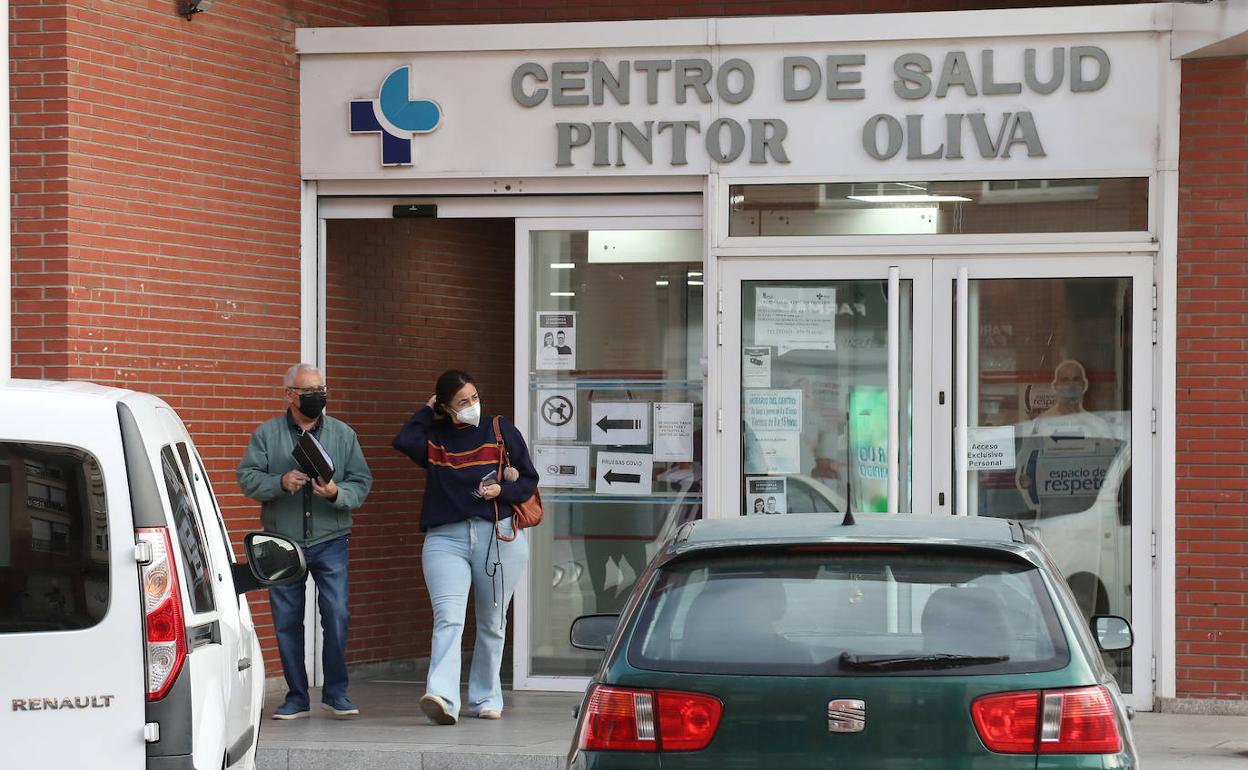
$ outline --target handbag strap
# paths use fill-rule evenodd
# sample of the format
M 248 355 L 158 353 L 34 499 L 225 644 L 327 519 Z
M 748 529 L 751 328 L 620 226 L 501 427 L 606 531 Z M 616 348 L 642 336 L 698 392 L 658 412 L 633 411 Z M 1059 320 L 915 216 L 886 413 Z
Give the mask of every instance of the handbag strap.
M 500 489 L 503 481 L 504 466 L 509 464 L 509 459 L 504 440 L 502 436 L 500 422 L 501 417 L 497 415 L 493 419 L 493 429 L 495 438 L 500 451 L 499 458 L 499 463 L 496 483 L 500 484 Z M 517 533 L 509 537 L 503 535 L 500 529 L 500 514 L 497 497 L 493 501 L 495 516 L 495 536 L 502 541 L 510 542 L 516 539 Z M 513 532 L 515 532 L 514 521 L 513 519 Z

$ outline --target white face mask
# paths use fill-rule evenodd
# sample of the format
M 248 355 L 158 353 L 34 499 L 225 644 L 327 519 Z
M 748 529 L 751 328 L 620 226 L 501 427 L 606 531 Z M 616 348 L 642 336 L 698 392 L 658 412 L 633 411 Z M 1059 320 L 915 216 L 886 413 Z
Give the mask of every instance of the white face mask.
M 1076 383 L 1074 384 L 1066 384 L 1058 385 L 1054 388 L 1056 396 L 1060 401 L 1071 402 L 1080 401 L 1084 393 L 1084 389 L 1082 385 Z
M 478 426 L 481 418 L 481 409 L 479 402 L 455 413 L 459 421 L 474 426 Z

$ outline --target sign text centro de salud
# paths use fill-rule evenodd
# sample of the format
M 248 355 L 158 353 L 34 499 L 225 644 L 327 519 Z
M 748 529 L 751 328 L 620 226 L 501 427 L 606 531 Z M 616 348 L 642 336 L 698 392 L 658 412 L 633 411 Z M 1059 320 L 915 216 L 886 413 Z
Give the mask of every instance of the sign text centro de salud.
M 603 120 L 555 120 L 554 166 L 625 167 L 631 157 L 653 165 L 655 145 L 665 145 L 671 167 L 688 165 L 690 152 L 705 152 L 710 161 L 726 164 L 745 157 L 752 164 L 790 164 L 788 121 L 779 117 L 719 117 L 704 125 L 701 119 L 611 120 L 611 108 L 636 104 L 729 105 L 747 110 L 761 78 L 769 80 L 760 87 L 782 92 L 785 103 L 824 102 L 844 104 L 869 98 L 863 75 L 869 65 L 865 53 L 821 56 L 790 55 L 760 76 L 747 58 L 730 58 L 716 66 L 706 58 L 579 60 L 522 63 L 512 70 L 510 85 L 512 101 L 527 110 L 583 108 L 602 113 Z M 976 52 L 950 51 L 938 56 L 909 51 L 890 58 L 892 95 L 906 103 L 919 103 L 952 95 L 976 99 L 975 108 L 941 114 L 876 113 L 864 119 L 860 132 L 862 151 L 875 160 L 960 160 L 967 157 L 1009 158 L 1016 152 L 1032 158 L 1046 157 L 1042 126 L 1025 101 L 1066 90 L 1073 94 L 1091 94 L 1103 89 L 1111 77 L 1111 56 L 1098 45 L 1011 49 L 1013 77 L 1002 77 L 997 50 L 990 48 Z M 989 111 L 993 97 L 1002 97 L 1003 110 Z

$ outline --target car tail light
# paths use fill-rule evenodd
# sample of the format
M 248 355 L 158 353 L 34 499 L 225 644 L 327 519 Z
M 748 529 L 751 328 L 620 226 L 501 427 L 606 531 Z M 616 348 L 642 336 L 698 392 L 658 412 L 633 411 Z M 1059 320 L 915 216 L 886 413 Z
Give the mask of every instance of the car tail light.
M 1123 748 L 1118 723 L 1108 693 L 1102 686 L 1044 693 L 1044 709 L 1040 740 L 1040 754 L 1088 754 L 1117 753 Z
M 184 664 L 187 652 L 186 633 L 177 573 L 168 528 L 136 528 L 136 540 L 150 546 L 151 559 L 140 567 L 145 617 L 145 647 L 147 666 L 147 701 L 161 700 L 168 692 Z
M 706 747 L 714 736 L 722 714 L 722 703 L 714 697 L 698 693 L 625 689 L 599 685 L 592 690 L 585 706 L 578 743 L 579 749 L 589 751 L 697 751 Z
M 1000 693 L 979 698 L 972 704 L 972 717 L 981 740 L 989 750 L 1000 753 L 1083 754 L 1115 753 L 1121 751 L 1122 742 L 1116 717 L 1107 691 L 1101 686 L 1057 691 L 1027 691 Z

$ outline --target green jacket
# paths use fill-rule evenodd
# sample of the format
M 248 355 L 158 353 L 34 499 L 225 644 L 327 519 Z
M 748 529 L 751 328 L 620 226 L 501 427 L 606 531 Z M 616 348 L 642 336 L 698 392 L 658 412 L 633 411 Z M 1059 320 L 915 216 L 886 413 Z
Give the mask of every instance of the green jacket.
M 350 533 L 352 523 L 351 511 L 363 503 L 372 485 L 372 477 L 354 430 L 343 422 L 325 414 L 314 433 L 334 462 L 335 468 L 333 479 L 339 492 L 333 502 L 311 494 L 311 485 L 307 485 L 308 492 L 287 493 L 281 486 L 281 478 L 286 472 L 299 469 L 292 454 L 297 436 L 286 412 L 263 423 L 253 432 L 245 455 L 237 471 L 237 479 L 244 494 L 262 504 L 261 520 L 265 530 L 288 537 L 305 547 L 329 541 Z

